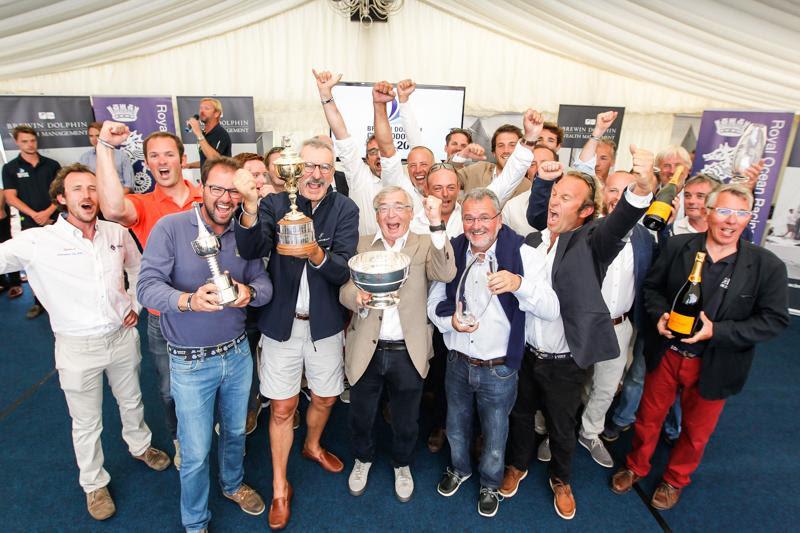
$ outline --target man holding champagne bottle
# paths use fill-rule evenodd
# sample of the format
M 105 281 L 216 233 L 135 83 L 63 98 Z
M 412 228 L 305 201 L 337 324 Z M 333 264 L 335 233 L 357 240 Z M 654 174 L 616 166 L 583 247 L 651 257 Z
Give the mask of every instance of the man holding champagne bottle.
M 657 509 L 666 510 L 673 507 L 699 464 L 705 447 L 714 430 L 727 397 L 741 391 L 751 367 L 755 345 L 779 334 L 789 323 L 787 304 L 787 272 L 784 263 L 772 253 L 741 238 L 752 217 L 753 196 L 749 189 L 740 185 L 725 185 L 710 194 L 706 201 L 708 231 L 701 233 L 680 235 L 670 238 L 645 282 L 644 291 L 647 313 L 656 327 L 648 329 L 645 350 L 648 372 L 636 422 L 632 450 L 627 457 L 626 465 L 613 476 L 610 489 L 617 494 L 625 493 L 640 479 L 648 475 L 663 421 L 679 389 L 683 413 L 681 433 L 650 504 Z

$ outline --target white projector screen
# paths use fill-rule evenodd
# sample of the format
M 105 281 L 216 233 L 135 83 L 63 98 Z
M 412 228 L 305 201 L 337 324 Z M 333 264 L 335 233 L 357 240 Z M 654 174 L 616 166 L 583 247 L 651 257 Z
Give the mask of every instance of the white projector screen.
M 452 128 L 462 128 L 464 107 L 465 87 L 449 86 L 417 85 L 414 93 L 410 96 L 409 101 L 413 108 L 420 128 L 423 144 L 432 150 L 437 160 L 446 160 L 444 148 L 446 136 Z M 373 131 L 373 111 L 371 94 L 373 83 L 359 82 L 340 82 L 333 90 L 333 95 L 350 133 L 359 144 L 362 158 L 366 151 L 365 140 Z M 409 146 L 400 118 L 398 100 L 386 104 L 396 146 L 402 158 L 406 159 L 407 153 L 414 146 Z

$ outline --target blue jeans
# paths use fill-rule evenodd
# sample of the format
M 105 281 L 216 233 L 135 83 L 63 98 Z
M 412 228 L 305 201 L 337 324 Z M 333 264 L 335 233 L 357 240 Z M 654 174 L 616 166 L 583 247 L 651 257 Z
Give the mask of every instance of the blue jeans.
M 643 351 L 644 347 L 644 340 L 643 335 L 638 334 L 635 342 L 633 361 L 624 380 L 619 402 L 612 416 L 612 421 L 618 426 L 625 427 L 634 423 L 643 391 L 644 382 L 646 371 L 646 364 Z M 663 430 L 670 439 L 677 439 L 680 434 L 681 415 L 680 398 L 679 392 L 664 423 Z
M 175 402 L 178 421 L 178 436 L 181 446 L 182 462 L 180 472 L 182 522 L 187 531 L 196 531 L 207 527 L 211 517 L 208 507 L 208 500 L 210 480 L 209 458 L 216 403 L 220 433 L 218 446 L 219 478 L 224 494 L 232 494 L 240 488 L 243 478 L 243 459 L 245 444 L 245 428 L 248 399 L 252 375 L 252 360 L 248 344 L 245 340 L 223 355 L 189 361 L 177 356 L 170 356 L 171 390 Z
M 451 351 L 448 356 L 445 380 L 445 386 L 447 402 L 447 436 L 451 451 L 451 461 L 456 474 L 463 477 L 472 473 L 470 453 L 473 419 L 473 400 L 477 400 L 477 408 L 484 440 L 484 447 L 479 464 L 480 481 L 482 486 L 494 489 L 498 489 L 503 479 L 506 442 L 508 434 L 510 412 L 515 402 L 517 390 L 517 371 L 507 366 L 498 366 L 493 368 L 473 366 Z
M 147 331 L 148 339 L 148 349 L 153 358 L 156 370 L 158 382 L 158 387 L 165 415 L 165 423 L 170 435 L 173 440 L 177 438 L 177 420 L 175 410 L 175 403 L 171 394 L 170 379 L 170 359 L 167 349 L 167 343 L 160 329 L 160 316 L 151 313 L 147 313 L 148 317 Z

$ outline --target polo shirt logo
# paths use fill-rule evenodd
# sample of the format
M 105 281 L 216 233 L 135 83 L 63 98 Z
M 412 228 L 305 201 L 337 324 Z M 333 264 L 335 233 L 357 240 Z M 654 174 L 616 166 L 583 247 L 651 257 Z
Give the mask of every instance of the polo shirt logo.
M 30 177 L 30 175 L 26 170 L 22 169 L 20 169 L 17 173 L 17 177 L 19 178 L 23 178 Z

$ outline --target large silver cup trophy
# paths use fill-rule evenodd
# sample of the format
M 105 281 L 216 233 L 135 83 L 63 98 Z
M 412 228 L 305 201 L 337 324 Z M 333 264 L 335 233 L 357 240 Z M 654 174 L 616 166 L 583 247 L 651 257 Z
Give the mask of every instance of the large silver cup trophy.
M 494 256 L 486 253 L 477 253 L 466 268 L 459 282 L 456 293 L 456 321 L 467 327 L 474 326 L 479 323 L 494 296 L 488 288 L 488 275 L 497 272 L 497 264 Z
M 395 307 L 400 301 L 397 293 L 406 281 L 409 273 L 411 260 L 409 256 L 398 252 L 380 251 L 369 251 L 354 256 L 348 262 L 352 280 L 356 287 L 371 294 L 373 298 L 365 305 L 372 309 L 384 309 Z
M 217 287 L 219 296 L 219 305 L 227 305 L 234 302 L 238 297 L 238 288 L 233 282 L 227 271 L 221 272 L 218 262 L 217 257 L 221 249 L 221 243 L 218 237 L 207 230 L 200 211 L 201 207 L 201 203 L 195 203 L 194 208 L 198 224 L 198 237 L 191 244 L 196 254 L 206 260 L 211 272 L 211 278 L 207 279 Z
M 282 255 L 294 255 L 298 253 L 310 253 L 316 246 L 313 221 L 297 209 L 296 201 L 298 190 L 298 181 L 304 174 L 305 163 L 291 146 L 283 150 L 281 155 L 275 162 L 277 172 L 286 182 L 285 189 L 289 193 L 290 209 L 278 223 L 277 252 Z
M 767 126 L 763 124 L 750 123 L 745 129 L 734 150 L 731 157 L 731 165 L 732 175 L 730 183 L 744 183 L 748 182 L 748 178 L 743 173 L 751 166 L 758 163 L 762 156 L 767 142 Z

